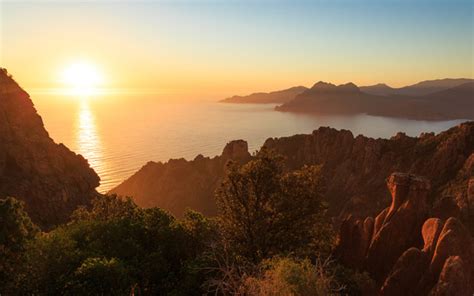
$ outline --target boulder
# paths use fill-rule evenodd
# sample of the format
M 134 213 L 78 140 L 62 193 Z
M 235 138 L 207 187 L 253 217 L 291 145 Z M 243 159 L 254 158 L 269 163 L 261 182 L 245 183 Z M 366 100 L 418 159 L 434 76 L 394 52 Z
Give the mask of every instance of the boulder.
M 423 252 L 416 248 L 412 247 L 403 253 L 396 263 L 387 277 L 380 291 L 380 295 L 389 296 L 394 296 L 403 295 L 407 296 L 414 295 L 412 296 L 419 295 L 415 288 L 429 265 L 430 260 L 426 253 Z
M 430 265 L 430 274 L 439 275 L 448 257 L 453 256 L 460 256 L 465 262 L 466 266 L 470 266 L 469 270 L 465 270 L 465 274 L 469 279 L 474 281 L 474 250 L 473 240 L 469 233 L 469 232 L 459 220 L 455 218 L 449 218 L 444 225 L 437 242 Z
M 471 286 L 473 282 L 469 279 L 469 275 L 465 273 L 467 267 L 463 260 L 462 260 L 460 256 L 451 256 L 447 258 L 444 264 L 437 284 L 434 286 L 429 295 L 432 296 L 449 296 L 453 295 L 462 296 L 470 296 L 473 294 L 473 290 Z
M 422 235 L 424 242 L 423 252 L 427 253 L 430 257 L 432 256 L 436 246 L 437 241 L 442 229 L 444 222 L 441 220 L 437 218 L 429 218 L 431 219 L 427 219 L 423 225 L 422 230 Z

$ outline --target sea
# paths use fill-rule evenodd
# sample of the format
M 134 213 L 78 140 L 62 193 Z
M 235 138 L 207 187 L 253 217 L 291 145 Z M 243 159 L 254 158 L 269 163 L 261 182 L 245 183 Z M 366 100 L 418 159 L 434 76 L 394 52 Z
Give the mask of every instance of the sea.
M 412 136 L 417 136 L 423 132 L 433 132 L 438 133 L 458 124 L 465 120 L 437 121 L 425 121 L 380 117 L 362 114 L 351 116 L 321 116 L 287 113 L 274 111 L 275 104 L 236 104 L 220 103 L 214 100 L 184 99 L 168 98 L 162 95 L 146 94 L 117 94 L 78 96 L 49 93 L 39 93 L 30 95 L 50 135 L 55 142 L 64 144 L 73 151 L 84 156 L 101 178 L 99 192 L 106 192 L 119 184 L 133 174 L 149 161 L 166 161 L 172 158 L 184 158 L 190 160 L 200 154 L 211 157 L 220 155 L 225 145 L 231 140 L 242 139 L 247 141 L 251 152 L 258 150 L 267 138 L 291 136 L 297 134 L 308 134 L 322 126 L 350 130 L 355 136 L 360 134 L 375 138 L 390 138 L 400 131 Z

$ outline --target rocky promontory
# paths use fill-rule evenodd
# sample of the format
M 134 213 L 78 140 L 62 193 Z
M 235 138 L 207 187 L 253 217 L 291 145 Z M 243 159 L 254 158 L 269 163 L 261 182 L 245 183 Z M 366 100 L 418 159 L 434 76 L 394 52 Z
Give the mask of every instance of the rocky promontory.
M 184 159 L 172 159 L 165 163 L 159 162 L 149 162 L 131 177 L 110 191 L 112 193 L 124 196 L 131 196 L 137 204 L 143 207 L 150 207 L 157 206 L 165 209 L 177 216 L 181 216 L 187 208 L 196 210 L 207 215 L 214 215 L 217 210 L 214 198 L 214 192 L 224 176 L 226 165 L 229 160 L 237 161 L 243 163 L 250 160 L 251 156 L 248 150 L 247 142 L 240 140 L 236 140 L 230 142 L 225 146 L 221 155 L 211 158 L 200 155 L 196 156 L 194 160 L 188 161 Z
M 304 92 L 307 88 L 303 86 L 290 87 L 292 88 L 277 91 L 252 93 L 252 94 L 244 96 L 237 95 L 221 100 L 221 102 L 226 103 L 236 103 L 243 104 L 241 103 L 254 104 L 266 104 L 277 103 L 281 104 L 292 100 L 298 95 Z
M 72 152 L 62 144 L 56 144 L 49 136 L 45 129 L 41 118 L 37 113 L 29 96 L 12 78 L 5 69 L 0 69 L 0 197 L 12 196 L 24 201 L 27 212 L 35 223 L 46 228 L 65 222 L 74 209 L 81 205 L 87 205 L 93 196 L 97 194 L 95 189 L 99 184 L 99 178 L 83 157 Z

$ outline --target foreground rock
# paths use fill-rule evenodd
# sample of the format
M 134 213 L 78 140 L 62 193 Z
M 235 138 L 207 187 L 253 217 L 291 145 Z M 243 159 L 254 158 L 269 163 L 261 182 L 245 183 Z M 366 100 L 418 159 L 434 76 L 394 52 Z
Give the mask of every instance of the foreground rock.
M 49 136 L 43 125 L 42 119 L 37 113 L 29 96 L 8 74 L 5 69 L 0 69 L 0 197 L 13 196 L 25 202 L 27 212 L 35 223 L 46 228 L 66 221 L 71 213 L 77 206 L 88 204 L 92 197 L 98 193 L 94 190 L 99 184 L 99 178 L 83 157 L 72 152 L 62 144 L 56 144 Z
M 365 219 L 365 227 L 360 227 L 362 220 L 351 218 L 345 220 L 342 224 L 337 248 L 335 253 L 337 257 L 343 264 L 359 270 L 366 270 L 376 281 L 380 287 L 380 295 L 471 295 L 474 291 L 474 240 L 467 227 L 461 222 L 461 218 L 451 217 L 445 220 L 433 216 L 433 212 L 429 204 L 430 183 L 427 179 L 412 175 L 396 173 L 388 178 L 387 185 L 392 197 L 392 204 L 382 211 L 375 220 Z

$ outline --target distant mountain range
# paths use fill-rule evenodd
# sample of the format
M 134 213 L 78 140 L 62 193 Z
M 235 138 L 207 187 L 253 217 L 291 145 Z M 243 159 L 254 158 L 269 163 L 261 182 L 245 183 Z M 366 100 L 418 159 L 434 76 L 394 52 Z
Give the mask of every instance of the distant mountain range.
M 256 94 L 246 97 L 239 97 L 238 101 L 234 97 L 224 100 L 224 102 L 253 103 L 270 103 L 269 96 L 276 93 L 286 93 L 286 96 L 280 95 L 280 102 L 276 99 L 270 102 L 283 104 L 276 107 L 276 111 L 322 114 L 340 114 L 344 115 L 363 114 L 424 120 L 474 119 L 474 79 L 442 79 L 421 82 L 413 85 L 400 88 L 392 88 L 384 84 L 379 84 L 371 86 L 358 87 L 352 83 L 343 84 L 337 86 L 331 83 L 319 82 L 314 85 L 301 91 L 303 87 L 293 88 L 277 92 Z
M 225 103 L 258 103 L 262 104 L 277 103 L 284 103 L 290 101 L 300 94 L 307 90 L 307 88 L 303 86 L 298 86 L 287 89 L 267 93 L 264 92 L 254 93 L 247 96 L 235 96 L 227 98 L 221 101 Z
M 393 88 L 387 85 L 382 83 L 370 86 L 364 86 L 360 87 L 360 90 L 368 94 L 381 95 L 387 96 L 388 95 L 396 95 L 419 96 L 425 95 L 437 92 L 451 88 L 470 82 L 474 82 L 474 79 L 467 79 L 463 78 L 459 79 L 453 79 L 447 78 L 445 79 L 423 81 L 412 85 L 399 88 Z

